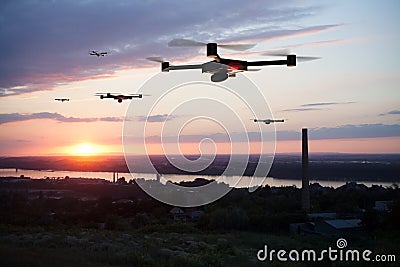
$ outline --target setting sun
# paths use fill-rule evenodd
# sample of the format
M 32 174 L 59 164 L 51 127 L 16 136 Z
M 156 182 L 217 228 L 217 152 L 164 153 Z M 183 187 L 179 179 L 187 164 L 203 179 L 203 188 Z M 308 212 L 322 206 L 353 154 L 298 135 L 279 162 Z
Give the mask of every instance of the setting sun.
M 70 154 L 84 156 L 88 156 L 100 153 L 102 152 L 100 148 L 98 146 L 87 143 L 84 143 L 71 147 Z

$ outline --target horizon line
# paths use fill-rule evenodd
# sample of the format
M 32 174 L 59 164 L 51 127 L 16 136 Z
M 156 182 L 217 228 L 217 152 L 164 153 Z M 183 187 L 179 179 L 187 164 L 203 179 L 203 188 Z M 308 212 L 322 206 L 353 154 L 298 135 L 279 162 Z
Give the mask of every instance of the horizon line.
M 182 156 L 182 154 L 171 154 L 167 155 L 165 154 L 152 154 L 148 155 L 144 154 L 130 154 L 126 155 L 123 153 L 107 153 L 88 155 L 76 155 L 62 154 L 55 153 L 53 154 L 29 155 L 30 154 L 22 155 L 0 155 L 0 159 L 2 158 L 19 157 L 66 157 L 85 158 L 102 157 L 113 156 L 117 157 L 126 156 L 142 156 L 140 157 L 147 156 L 153 157 L 162 156 Z M 245 155 L 254 156 L 265 155 L 269 156 L 274 155 L 301 155 L 301 152 L 280 152 L 282 153 L 266 154 L 223 154 L 225 153 L 217 154 L 183 154 L 183 156 L 229 156 L 233 155 L 240 156 L 247 156 Z M 385 152 L 381 153 L 373 152 L 369 153 L 349 152 L 309 152 L 309 154 L 323 154 L 328 155 L 326 154 L 345 155 L 400 155 L 400 153 L 389 153 Z

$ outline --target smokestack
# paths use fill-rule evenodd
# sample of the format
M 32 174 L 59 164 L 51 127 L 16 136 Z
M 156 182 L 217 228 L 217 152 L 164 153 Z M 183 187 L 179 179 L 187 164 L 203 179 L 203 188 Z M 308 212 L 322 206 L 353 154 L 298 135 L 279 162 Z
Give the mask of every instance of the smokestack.
M 303 128 L 302 131 L 302 187 L 301 191 L 302 195 L 302 209 L 306 212 L 310 212 L 310 193 L 309 188 L 308 167 L 308 132 L 307 128 Z

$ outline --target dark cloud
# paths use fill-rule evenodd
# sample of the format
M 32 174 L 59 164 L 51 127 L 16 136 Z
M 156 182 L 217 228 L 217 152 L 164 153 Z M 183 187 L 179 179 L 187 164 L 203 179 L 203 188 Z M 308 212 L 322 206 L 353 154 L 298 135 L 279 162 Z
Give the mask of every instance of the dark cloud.
M 304 107 L 321 106 L 328 106 L 335 105 L 352 104 L 356 102 L 317 102 L 319 103 L 314 103 L 304 104 L 300 106 Z
M 156 122 L 163 122 L 169 120 L 175 119 L 177 116 L 165 114 L 161 114 L 163 115 L 158 115 L 144 116 L 140 116 L 136 117 L 139 121 Z
M 36 119 L 50 119 L 61 122 L 94 122 L 99 121 L 112 122 L 116 122 L 123 121 L 123 118 L 119 117 L 92 118 L 82 118 L 70 117 L 66 117 L 58 113 L 42 112 L 37 113 L 25 114 L 18 113 L 0 114 L 0 124 L 4 124 L 7 123 L 24 121 Z
M 124 118 L 122 117 L 105 117 L 97 119 L 100 121 L 109 122 L 119 122 L 124 121 Z
M 309 136 L 310 140 L 342 139 L 367 138 L 394 137 L 400 137 L 400 125 L 368 124 L 363 124 L 359 125 L 346 125 L 329 128 L 326 127 L 322 128 L 309 128 Z M 274 136 L 272 132 L 264 132 L 262 137 L 259 132 L 251 132 L 245 133 L 235 132 L 230 134 L 218 133 L 206 135 L 205 134 L 193 135 L 182 135 L 178 137 L 174 136 L 165 136 L 162 141 L 166 143 L 174 143 L 178 142 L 185 143 L 198 143 L 205 139 L 212 139 L 215 143 L 238 142 L 248 142 L 271 141 Z M 301 140 L 301 131 L 276 131 L 276 137 L 278 141 L 293 140 Z M 161 143 L 161 136 L 146 136 L 146 142 L 151 143 Z M 130 141 L 137 142 L 142 141 L 131 139 Z
M 394 110 L 384 113 L 380 114 L 380 116 L 391 115 L 399 115 L 400 114 L 400 110 Z
M 311 17 L 320 12 L 323 7 L 315 5 L 305 6 L 293 0 L 284 2 L 275 0 L 265 1 L 252 1 L 226 0 L 209 3 L 205 1 L 102 1 L 3 1 L 0 7 L 0 48 L 2 52 L 2 58 L 0 62 L 0 97 L 51 89 L 60 83 L 111 76 L 116 70 L 135 67 L 146 67 L 155 64 L 142 60 L 148 56 L 161 55 L 172 60 L 196 55 L 198 48 L 188 49 L 168 48 L 166 44 L 173 38 L 193 38 L 204 41 L 234 41 L 253 40 L 260 41 L 304 34 L 312 34 L 331 29 L 340 25 L 315 25 L 294 28 L 290 25 L 297 24 L 299 19 Z M 87 55 L 91 49 L 111 51 L 109 56 L 99 58 Z

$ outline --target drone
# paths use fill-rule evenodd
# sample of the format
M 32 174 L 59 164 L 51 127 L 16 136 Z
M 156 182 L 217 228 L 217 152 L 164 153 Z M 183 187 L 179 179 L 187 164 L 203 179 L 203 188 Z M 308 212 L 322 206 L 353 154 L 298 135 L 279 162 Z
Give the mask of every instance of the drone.
M 211 82 L 220 82 L 224 81 L 230 77 L 236 77 L 236 73 L 247 71 L 257 71 L 261 69 L 252 69 L 247 67 L 279 65 L 285 65 L 288 67 L 295 67 L 297 60 L 302 61 L 318 59 L 320 57 L 299 57 L 294 54 L 284 53 L 288 51 L 277 53 L 266 53 L 262 55 L 281 56 L 287 57 L 285 59 L 277 60 L 255 61 L 248 61 L 224 58 L 221 57 L 217 52 L 217 47 L 239 51 L 245 51 L 255 46 L 255 44 L 227 44 L 205 43 L 184 39 L 174 39 L 167 44 L 171 47 L 205 46 L 206 46 L 206 56 L 214 60 L 202 64 L 182 65 L 172 65 L 161 57 L 149 57 L 146 59 L 161 63 L 161 72 L 168 72 L 172 70 L 201 69 L 202 73 L 207 73 L 211 74 Z
M 123 100 L 126 100 L 136 98 L 141 98 L 144 96 L 141 94 L 133 94 L 125 95 L 121 94 L 103 93 L 96 93 L 96 96 L 98 96 L 101 98 L 99 99 L 110 98 L 117 100 L 119 102 L 117 103 L 122 103 Z
M 65 98 L 56 98 L 53 100 L 62 102 L 66 101 L 69 101 L 71 99 Z
M 278 120 L 268 119 L 261 119 L 263 120 L 257 119 L 252 120 L 255 122 L 261 122 L 267 124 L 275 123 L 278 122 L 282 122 L 283 124 L 284 120 L 282 119 Z
M 91 50 L 93 51 L 89 51 L 89 55 L 98 56 L 96 57 L 104 56 L 110 53 L 108 52 L 100 52 L 96 50 Z

